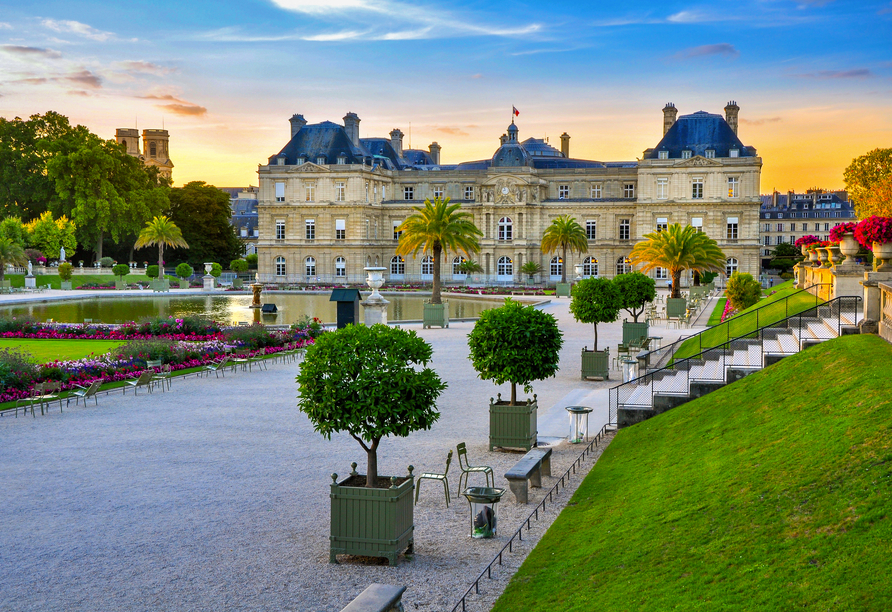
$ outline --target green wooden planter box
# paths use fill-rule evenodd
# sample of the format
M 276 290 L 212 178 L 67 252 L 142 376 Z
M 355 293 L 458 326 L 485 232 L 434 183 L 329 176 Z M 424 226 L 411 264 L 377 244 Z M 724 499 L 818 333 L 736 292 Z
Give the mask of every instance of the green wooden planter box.
M 687 301 L 683 298 L 667 298 L 666 303 L 666 309 L 667 317 L 679 317 L 685 315 L 687 311 Z
M 425 301 L 423 312 L 423 328 L 428 328 L 434 326 L 438 326 L 442 328 L 449 328 L 449 315 L 448 300 L 440 304 L 435 304 Z
M 352 463 L 355 472 L 339 483 L 336 474 L 331 475 L 333 482 L 330 486 L 331 512 L 330 551 L 330 563 L 337 563 L 337 554 L 345 554 L 387 558 L 390 566 L 395 566 L 400 553 L 405 550 L 407 554 L 412 554 L 414 545 L 414 508 L 412 496 L 414 485 L 413 466 L 409 466 L 408 478 L 401 484 L 385 489 L 373 489 L 343 485 L 355 474 L 356 463 Z M 378 476 L 383 481 L 391 477 Z
M 169 291 L 169 282 L 166 280 L 155 280 L 150 283 L 151 289 L 156 292 L 165 292 Z
M 189 289 L 190 287 L 190 280 L 186 279 L 180 279 L 179 282 L 179 288 L 182 289 Z
M 623 323 L 623 343 L 627 344 L 631 341 L 646 339 L 649 334 L 649 324 L 646 322 L 631 322 L 624 320 Z
M 571 283 L 557 283 L 555 293 L 556 297 L 571 297 Z
M 115 289 L 118 290 L 125 290 L 127 286 L 124 280 L 115 280 Z
M 60 284 L 60 289 L 63 290 L 72 290 L 72 281 L 61 281 Z
M 490 422 L 489 445 L 490 452 L 496 447 L 522 449 L 527 451 L 536 446 L 537 442 L 537 398 L 535 394 L 532 400 L 527 399 L 525 403 L 513 407 L 507 402 L 501 400 L 500 393 L 497 399 L 490 398 Z
M 237 278 L 233 280 L 233 288 L 239 289 L 243 288 L 243 280 L 238 278 Z
M 602 351 L 594 351 L 583 348 L 581 354 L 581 379 L 594 378 L 605 380 L 609 380 L 609 348 Z

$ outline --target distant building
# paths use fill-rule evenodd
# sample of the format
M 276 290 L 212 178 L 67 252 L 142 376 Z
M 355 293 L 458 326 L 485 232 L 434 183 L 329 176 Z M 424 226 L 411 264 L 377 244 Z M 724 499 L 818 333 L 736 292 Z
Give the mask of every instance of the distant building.
M 259 234 L 258 227 L 257 200 L 258 188 L 251 186 L 244 188 L 219 188 L 220 190 L 228 193 L 230 197 L 231 217 L 231 224 L 234 228 L 238 236 L 245 246 L 244 255 L 257 254 L 257 243 Z
M 174 166 L 169 156 L 169 132 L 164 129 L 145 129 L 142 133 L 143 147 L 141 153 L 139 144 L 140 136 L 138 129 L 128 128 L 117 128 L 116 133 L 116 142 L 125 145 L 127 153 L 140 159 L 146 166 L 157 167 L 161 176 L 172 180 L 172 170 Z

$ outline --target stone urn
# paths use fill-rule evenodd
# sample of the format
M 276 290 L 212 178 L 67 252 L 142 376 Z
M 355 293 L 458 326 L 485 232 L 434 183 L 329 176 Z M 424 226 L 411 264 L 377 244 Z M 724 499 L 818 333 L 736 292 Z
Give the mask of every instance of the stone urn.
M 872 247 L 875 263 L 875 267 L 876 271 L 892 271 L 892 263 L 889 262 L 892 260 L 892 242 L 884 243 L 874 242 Z
M 826 268 L 830 267 L 828 247 L 820 247 L 815 250 L 818 254 L 820 265 L 819 267 Z
M 809 254 L 808 248 L 808 244 L 802 244 L 800 247 L 801 252 L 802 256 L 807 258 Z
M 830 263 L 832 267 L 836 267 L 843 261 L 843 257 L 841 253 L 839 245 L 831 245 L 827 248 L 828 254 L 828 258 Z
M 812 267 L 815 268 L 820 267 L 819 256 L 815 249 L 808 250 L 808 260 Z
M 359 303 L 364 307 L 364 321 L 366 326 L 369 326 L 380 323 L 386 325 L 388 321 L 387 308 L 389 302 L 382 297 L 378 291 L 385 284 L 384 274 L 386 267 L 370 266 L 363 269 L 367 272 L 366 284 L 372 289 L 372 294 L 365 300 Z
M 843 235 L 840 242 L 839 249 L 842 255 L 845 256 L 845 260 L 842 262 L 841 267 L 848 268 L 855 266 L 855 258 L 860 249 L 860 246 L 856 240 L 852 231 Z
M 366 284 L 372 289 L 372 293 L 367 300 L 372 301 L 378 301 L 383 300 L 383 298 L 378 291 L 385 283 L 384 274 L 386 267 L 365 267 L 364 269 L 367 273 L 367 277 Z

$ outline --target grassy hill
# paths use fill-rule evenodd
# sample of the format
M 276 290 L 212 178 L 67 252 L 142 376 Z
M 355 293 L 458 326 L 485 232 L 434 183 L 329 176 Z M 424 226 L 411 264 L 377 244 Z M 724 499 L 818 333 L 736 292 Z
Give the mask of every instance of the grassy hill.
M 892 521 L 892 397 L 889 374 L 892 346 L 875 336 L 847 336 L 816 346 L 716 392 L 620 432 L 537 547 L 531 553 L 493 609 L 497 612 L 536 610 L 586 611 L 641 610 L 892 610 Z

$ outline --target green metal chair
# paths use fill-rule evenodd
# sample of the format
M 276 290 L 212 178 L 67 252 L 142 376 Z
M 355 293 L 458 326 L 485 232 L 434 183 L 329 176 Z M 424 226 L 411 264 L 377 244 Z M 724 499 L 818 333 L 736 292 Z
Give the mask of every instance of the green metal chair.
M 446 467 L 443 474 L 435 473 L 423 473 L 417 478 L 416 489 L 415 504 L 417 505 L 420 492 L 420 486 L 423 479 L 437 480 L 442 482 L 444 487 L 447 509 L 450 501 L 450 493 L 447 475 L 448 473 L 453 454 L 453 450 L 449 450 L 447 457 Z
M 486 478 L 487 486 L 494 487 L 494 477 L 492 468 L 487 466 L 471 466 L 467 457 L 466 444 L 463 442 L 457 445 L 458 456 L 461 473 L 459 480 L 459 492 L 462 492 L 462 479 L 464 479 L 466 487 L 468 483 L 469 474 L 474 473 L 484 473 Z

